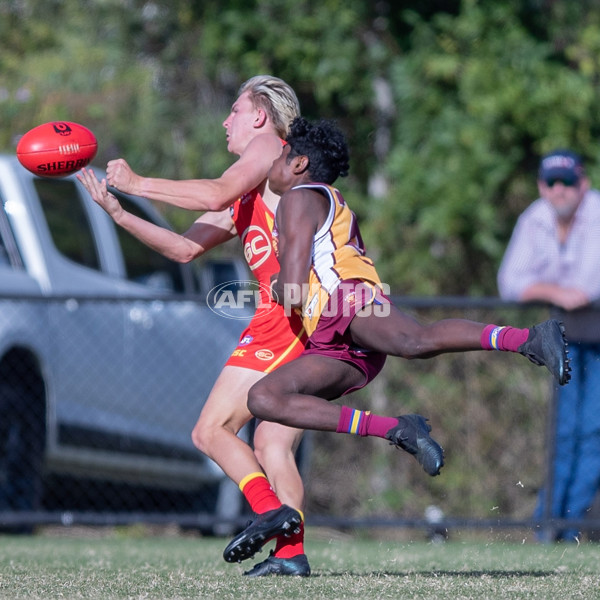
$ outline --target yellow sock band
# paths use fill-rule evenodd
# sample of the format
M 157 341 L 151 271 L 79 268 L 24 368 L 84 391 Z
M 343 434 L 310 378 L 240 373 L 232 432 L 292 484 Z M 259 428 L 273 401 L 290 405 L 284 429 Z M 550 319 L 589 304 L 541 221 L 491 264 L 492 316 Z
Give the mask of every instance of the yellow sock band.
M 243 488 L 247 485 L 248 482 L 258 477 L 262 477 L 266 479 L 266 475 L 264 473 L 260 472 L 255 472 L 246 476 L 240 481 L 239 485 L 239 489 L 243 492 Z
M 489 342 L 493 349 L 498 350 L 499 350 L 498 341 L 499 343 L 499 336 L 501 331 L 507 327 L 503 326 L 499 326 L 494 328 L 490 334 L 490 337 Z

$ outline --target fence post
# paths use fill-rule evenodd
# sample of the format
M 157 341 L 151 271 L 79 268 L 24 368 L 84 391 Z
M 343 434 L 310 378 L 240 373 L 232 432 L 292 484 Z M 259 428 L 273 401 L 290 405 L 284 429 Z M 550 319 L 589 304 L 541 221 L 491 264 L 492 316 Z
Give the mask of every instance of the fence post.
M 554 491 L 554 466 L 556 451 L 556 431 L 558 396 L 559 392 L 557 383 L 553 382 L 547 418 L 545 480 L 543 497 L 542 516 L 542 522 L 540 528 L 539 536 L 541 540 L 549 542 L 555 540 L 556 532 L 552 524 L 553 518 L 552 510 Z

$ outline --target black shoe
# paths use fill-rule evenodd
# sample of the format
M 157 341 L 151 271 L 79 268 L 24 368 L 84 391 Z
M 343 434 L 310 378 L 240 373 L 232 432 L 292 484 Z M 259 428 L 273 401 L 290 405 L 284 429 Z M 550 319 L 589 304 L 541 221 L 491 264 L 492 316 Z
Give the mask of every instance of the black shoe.
M 429 435 L 431 427 L 423 416 L 415 414 L 411 414 L 398 417 L 398 425 L 392 428 L 387 432 L 385 437 L 398 447 L 403 449 L 414 456 L 428 474 L 432 476 L 438 475 L 444 463 L 442 447 L 434 440 Z
M 298 555 L 291 558 L 276 558 L 271 550 L 271 555 L 265 560 L 255 565 L 251 570 L 244 572 L 243 576 L 254 577 L 258 577 L 272 575 L 297 576 L 308 577 L 311 572 L 309 563 L 305 554 Z
M 223 553 L 224 560 L 228 562 L 240 562 L 254 556 L 268 540 L 280 535 L 288 536 L 294 533 L 299 533 L 302 517 L 298 511 L 286 505 L 282 505 L 281 507 L 258 515 L 254 521 L 228 544 Z
M 530 330 L 527 340 L 518 348 L 518 352 L 527 357 L 533 364 L 546 366 L 561 386 L 565 385 L 571 378 L 571 366 L 568 357 L 568 345 L 565 335 L 565 328 L 560 321 L 552 319 L 534 326 Z

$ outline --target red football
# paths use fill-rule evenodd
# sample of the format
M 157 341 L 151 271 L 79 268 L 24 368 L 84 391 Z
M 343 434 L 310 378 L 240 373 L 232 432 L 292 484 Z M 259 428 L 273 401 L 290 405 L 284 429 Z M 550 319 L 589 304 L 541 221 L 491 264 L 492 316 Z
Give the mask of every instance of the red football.
M 97 140 L 93 133 L 85 127 L 79 124 L 71 122 L 58 121 L 42 124 L 30 130 L 22 136 L 18 143 L 16 151 L 17 157 L 23 166 L 36 175 L 48 177 L 61 177 L 75 172 L 88 165 L 97 152 Z

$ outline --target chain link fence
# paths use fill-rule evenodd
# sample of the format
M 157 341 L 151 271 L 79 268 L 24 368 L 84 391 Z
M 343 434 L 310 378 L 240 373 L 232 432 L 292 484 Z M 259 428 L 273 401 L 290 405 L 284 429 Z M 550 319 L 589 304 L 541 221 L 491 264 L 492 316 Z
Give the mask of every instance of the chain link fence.
M 202 300 L 193 298 L 131 301 L 121 298 L 71 298 L 45 300 L 6 296 L 0 299 L 0 414 L 0 528 L 27 531 L 41 523 L 125 524 L 134 522 L 173 523 L 211 533 L 226 533 L 245 523 L 248 510 L 237 487 L 214 464 L 195 449 L 189 436 L 213 383 L 234 346 L 244 323 L 220 317 L 208 321 L 196 312 Z M 429 527 L 425 514 L 436 506 L 447 527 L 540 527 L 531 517 L 548 471 L 552 406 L 554 385 L 547 371 L 512 353 L 471 352 L 413 361 L 390 357 L 381 375 L 368 387 L 342 400 L 346 404 L 388 415 L 417 412 L 430 418 L 435 438 L 444 446 L 447 460 L 440 477 L 428 478 L 412 457 L 389 446 L 385 440 L 316 432 L 305 437 L 300 456 L 307 493 L 307 523 L 342 527 Z M 505 304 L 496 300 L 434 299 L 424 302 L 397 297 L 396 302 L 424 323 L 450 316 L 527 327 L 548 318 L 547 308 Z M 597 518 L 580 524 L 588 530 L 600 529 Z M 240 435 L 251 440 L 251 426 Z
M 84 514 L 95 520 L 146 518 L 168 520 L 186 518 L 201 528 L 211 529 L 215 519 L 239 518 L 244 509 L 237 489 L 216 464 L 204 456 L 191 444 L 191 430 L 219 372 L 236 343 L 245 322 L 216 316 L 200 298 L 165 299 L 81 298 L 45 299 L 21 297 L 0 297 L 0 522 L 12 526 L 25 526 L 44 521 L 72 521 Z

